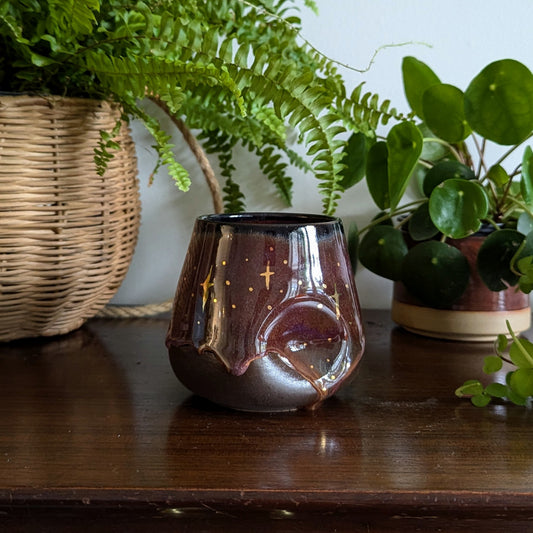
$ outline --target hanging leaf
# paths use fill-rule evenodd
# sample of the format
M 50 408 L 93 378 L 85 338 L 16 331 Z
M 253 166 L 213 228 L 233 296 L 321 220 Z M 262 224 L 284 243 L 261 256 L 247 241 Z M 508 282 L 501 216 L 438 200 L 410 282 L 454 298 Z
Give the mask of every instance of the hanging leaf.
M 458 249 L 440 241 L 429 240 L 418 244 L 409 250 L 403 261 L 401 279 L 408 291 L 425 304 L 437 308 L 443 308 L 448 307 L 463 294 L 469 280 L 469 267 L 467 259 Z
M 358 132 L 351 135 L 346 145 L 343 157 L 340 162 L 347 166 L 341 172 L 342 177 L 340 184 L 345 190 L 360 182 L 364 178 L 365 174 L 366 163 L 369 146 L 369 141 L 366 135 L 361 132 Z
M 429 200 L 429 212 L 434 224 L 444 235 L 456 239 L 460 239 L 478 231 L 481 226 L 482 221 L 487 215 L 489 205 L 487 196 L 484 190 L 477 182 L 460 179 L 449 179 L 442 183 L 433 190 Z
M 487 177 L 492 183 L 498 187 L 502 186 L 509 182 L 510 177 L 505 170 L 501 165 L 492 165 L 487 173 Z
M 527 67 L 518 61 L 507 59 L 503 59 L 492 63 L 485 67 L 471 82 L 465 93 L 465 116 L 473 130 L 488 139 L 502 145 L 513 145 L 521 142 L 533 131 L 533 75 Z
M 364 266 L 376 274 L 387 279 L 396 280 L 400 279 L 402 262 L 407 252 L 407 246 L 405 242 L 401 231 L 390 226 L 386 225 L 377 225 L 370 229 L 365 235 L 361 241 L 359 249 L 359 260 Z
M 413 57 L 404 57 L 402 64 L 402 70 L 404 90 L 408 103 L 417 116 L 424 119 L 422 100 L 424 92 L 430 87 L 441 82 L 438 77 L 429 66 Z
M 533 206 L 533 151 L 530 146 L 527 146 L 524 151 L 522 160 L 521 179 L 520 183 L 522 196 L 527 205 Z
M 533 231 L 533 218 L 526 212 L 520 213 L 517 223 L 517 230 L 524 235 L 526 235 Z
M 390 130 L 387 136 L 388 160 L 388 174 L 389 190 L 390 208 L 393 209 L 398 205 L 406 189 L 409 179 L 421 153 L 423 144 L 423 139 L 421 134 L 417 127 L 411 122 L 404 122 L 396 125 Z
M 409 234 L 413 240 L 418 241 L 426 240 L 436 236 L 439 232 L 438 228 L 433 223 L 429 214 L 429 209 L 428 202 L 425 202 L 417 208 L 412 215 L 408 223 L 408 228 Z
M 479 250 L 477 258 L 477 266 L 480 277 L 490 290 L 497 291 L 503 290 L 510 286 L 514 286 L 518 281 L 518 275 L 511 271 L 510 266 L 512 260 L 525 238 L 522 234 L 515 230 L 509 229 L 503 229 L 494 232 L 487 236 Z M 533 253 L 533 249 L 529 254 Z
M 441 83 L 430 87 L 424 92 L 422 100 L 423 112 L 426 124 L 437 136 L 446 141 L 452 143 L 457 143 L 462 141 L 468 137 L 471 133 L 471 129 L 465 118 L 464 111 L 464 96 L 462 91 L 455 86 Z
M 370 149 L 367 156 L 366 171 L 366 179 L 369 191 L 375 203 L 380 209 L 385 210 L 390 207 L 390 202 L 388 176 L 388 151 L 386 142 L 380 141 L 374 144 Z
M 447 160 L 438 163 L 427 171 L 423 184 L 423 192 L 428 197 L 430 196 L 434 188 L 438 186 L 441 183 L 449 179 L 464 179 L 469 180 L 475 178 L 475 174 L 471 168 L 455 160 Z

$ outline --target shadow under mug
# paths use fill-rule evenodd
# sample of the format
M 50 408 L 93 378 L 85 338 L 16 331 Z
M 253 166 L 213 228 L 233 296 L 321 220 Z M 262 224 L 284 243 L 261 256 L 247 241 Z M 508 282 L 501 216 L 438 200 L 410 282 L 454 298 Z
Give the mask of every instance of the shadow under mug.
M 307 407 L 312 409 L 337 391 L 354 370 L 364 351 L 364 338 L 359 304 L 342 225 L 339 219 L 320 215 L 276 213 L 246 213 L 202 216 L 196 220 L 177 290 L 166 342 L 172 367 L 179 380 L 192 392 L 220 405 L 247 411 L 282 411 Z

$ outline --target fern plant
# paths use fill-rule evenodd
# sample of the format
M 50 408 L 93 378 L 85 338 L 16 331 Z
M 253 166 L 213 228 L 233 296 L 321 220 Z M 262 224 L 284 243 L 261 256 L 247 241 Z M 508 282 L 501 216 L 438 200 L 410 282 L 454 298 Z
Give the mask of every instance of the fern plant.
M 290 202 L 292 184 L 279 154 L 285 152 L 290 162 L 311 170 L 319 180 L 324 212 L 333 213 L 343 189 L 343 135 L 346 125 L 371 135 L 373 117 L 359 115 L 358 122 L 343 115 L 344 86 L 334 64 L 299 38 L 300 21 L 295 0 L 86 0 L 0 0 L 0 91 L 87 97 L 117 101 L 124 110 L 124 117 L 135 117 L 141 120 L 153 136 L 160 163 L 166 165 L 179 188 L 185 191 L 190 187 L 189 175 L 173 154 L 169 133 L 162 130 L 158 121 L 140 106 L 143 98 L 150 97 L 184 128 L 200 130 L 199 138 L 210 152 L 219 153 L 225 177 L 226 208 L 244 209 L 242 194 L 232 175 L 231 150 L 239 141 L 258 155 L 261 167 L 286 201 Z M 299 142 L 305 145 L 311 162 L 304 162 L 288 147 L 287 127 L 297 129 Z M 113 143 L 108 131 L 96 149 L 98 164 L 103 168 L 112 151 Z M 316 9 L 312 0 L 303 0 L 306 7 Z

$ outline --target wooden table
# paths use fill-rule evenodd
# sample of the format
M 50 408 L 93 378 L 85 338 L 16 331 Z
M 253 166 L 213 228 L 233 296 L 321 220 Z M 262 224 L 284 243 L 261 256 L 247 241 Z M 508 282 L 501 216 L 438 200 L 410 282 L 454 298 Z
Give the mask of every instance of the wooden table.
M 0 346 L 0 530 L 29 532 L 86 531 L 176 531 L 180 532 L 343 531 L 358 532 L 435 531 L 533 532 L 533 412 L 524 408 L 502 405 L 479 409 L 454 396 L 454 389 L 467 378 L 480 377 L 483 356 L 491 353 L 491 346 L 437 341 L 416 336 L 394 327 L 387 312 L 366 311 L 367 349 L 355 379 L 318 410 L 269 415 L 228 411 L 191 396 L 177 381 L 170 368 L 164 343 L 168 319 L 93 320 L 76 332 L 60 338 L 20 341 Z

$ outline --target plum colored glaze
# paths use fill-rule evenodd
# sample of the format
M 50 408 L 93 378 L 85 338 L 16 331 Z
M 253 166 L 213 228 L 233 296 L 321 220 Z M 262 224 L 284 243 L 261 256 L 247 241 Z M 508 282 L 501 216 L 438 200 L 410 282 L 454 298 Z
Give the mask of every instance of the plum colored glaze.
M 193 392 L 216 403 L 232 408 L 251 411 L 281 411 L 316 406 L 337 391 L 355 369 L 363 353 L 364 339 L 359 304 L 341 222 L 333 217 L 277 213 L 249 213 L 232 215 L 210 215 L 199 217 L 196 221 L 176 293 L 171 321 L 166 341 L 173 370 L 180 381 Z

